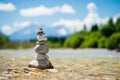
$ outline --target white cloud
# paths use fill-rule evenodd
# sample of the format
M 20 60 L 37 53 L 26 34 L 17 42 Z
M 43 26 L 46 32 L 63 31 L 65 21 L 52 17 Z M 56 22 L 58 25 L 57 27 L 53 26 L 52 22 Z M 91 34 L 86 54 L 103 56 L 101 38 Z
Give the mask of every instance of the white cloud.
M 23 28 L 27 27 L 31 25 L 31 22 L 27 21 L 22 21 L 24 22 L 14 22 L 13 25 L 13 31 L 15 32 Z
M 66 28 L 69 32 L 73 33 L 73 32 L 82 30 L 84 25 L 86 25 L 88 30 L 90 30 L 91 26 L 95 24 L 105 24 L 108 20 L 108 18 L 103 18 L 103 19 L 99 17 L 98 13 L 97 12 L 97 7 L 94 3 L 90 2 L 92 3 L 87 4 L 87 6 L 86 6 L 88 10 L 88 14 L 86 16 L 82 21 L 78 19 L 70 20 L 61 19 L 57 21 L 53 22 L 52 26 L 54 27 L 57 26 L 62 26 Z
M 14 22 L 12 26 L 6 25 L 2 26 L 1 30 L 3 34 L 8 35 L 10 35 L 19 30 L 32 24 L 28 21 L 23 21 L 25 22 Z M 26 34 L 27 34 L 31 31 L 27 31 Z
M 87 3 L 87 8 L 89 11 L 90 12 L 96 12 L 97 10 L 97 6 L 92 2 L 88 4 Z
M 97 12 L 97 6 L 93 3 L 92 2 L 87 5 L 88 13 L 83 22 L 89 29 L 91 26 L 92 25 L 97 24 L 95 23 L 99 24 L 103 21 L 102 20 L 99 16 Z
M 20 14 L 23 16 L 28 16 L 26 17 L 31 16 L 35 16 L 48 15 L 52 15 L 58 12 L 70 14 L 74 14 L 75 12 L 75 10 L 69 5 L 66 4 L 62 6 L 61 7 L 57 6 L 50 8 L 43 6 L 44 5 L 40 6 L 31 8 L 28 8 L 20 10 Z
M 53 23 L 52 25 L 53 27 L 58 26 L 65 26 L 65 29 L 66 27 L 69 31 L 70 32 L 79 31 L 77 30 L 82 30 L 83 26 L 83 23 L 79 20 L 75 19 L 77 20 L 70 20 L 60 19 L 60 20 Z
M 6 3 L 8 4 L 2 3 L 0 3 L 0 11 L 12 11 L 16 9 L 16 7 L 11 3 Z
M 73 14 L 75 13 L 75 11 L 72 7 L 67 4 L 63 5 L 60 9 L 60 12 L 64 13 Z
M 97 11 L 97 7 L 95 3 L 92 2 L 87 5 L 88 13 L 86 17 L 84 18 L 83 23 L 84 24 L 89 28 L 87 29 L 90 29 L 92 25 L 97 24 L 104 24 L 110 19 L 108 17 L 104 18 L 103 19 L 99 17 L 99 15 Z
M 64 36 L 68 34 L 67 33 L 65 29 L 64 28 L 60 28 L 62 29 L 58 30 L 58 33 Z
M 101 22 L 101 19 L 98 15 L 97 13 L 93 12 L 89 12 L 86 17 L 85 17 L 83 22 L 86 26 L 90 26 L 97 23 L 98 24 L 102 23 Z
M 118 14 L 115 16 L 114 15 L 113 22 L 116 23 L 118 17 L 119 19 L 120 17 L 120 13 Z
M 10 27 L 12 26 L 4 25 L 1 29 L 2 33 L 6 35 L 11 35 L 13 32 L 12 28 Z
M 23 28 L 28 26 L 32 24 L 28 21 L 23 21 L 25 22 L 16 22 L 12 25 L 15 27 L 19 28 Z

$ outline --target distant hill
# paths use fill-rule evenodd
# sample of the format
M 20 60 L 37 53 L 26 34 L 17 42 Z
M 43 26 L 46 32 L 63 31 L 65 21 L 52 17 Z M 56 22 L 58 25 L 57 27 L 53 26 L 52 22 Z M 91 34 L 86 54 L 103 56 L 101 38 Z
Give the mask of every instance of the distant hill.
M 39 28 L 42 28 L 40 26 L 32 25 L 27 27 L 26 27 L 20 30 L 15 32 L 11 35 L 9 37 L 11 41 L 27 41 L 31 39 L 36 39 L 36 33 Z M 46 26 L 48 27 L 45 26 L 43 27 L 42 27 L 45 33 L 46 33 L 45 36 L 54 36 L 59 37 L 63 35 L 60 35 L 57 31 L 62 27 L 50 27 Z

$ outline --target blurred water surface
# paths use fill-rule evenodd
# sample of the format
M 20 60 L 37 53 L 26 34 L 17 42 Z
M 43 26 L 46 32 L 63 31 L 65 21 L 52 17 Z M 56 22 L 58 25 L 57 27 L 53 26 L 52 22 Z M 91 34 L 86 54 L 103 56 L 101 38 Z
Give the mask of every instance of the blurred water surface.
M 118 57 L 119 59 L 120 55 L 120 52 L 118 52 L 114 50 L 100 49 L 75 49 L 77 50 L 71 49 L 50 49 L 48 54 L 50 57 L 54 57 L 59 58 L 57 57 L 62 58 L 67 58 L 65 57 L 72 58 L 77 58 L 81 57 L 85 58 L 84 57 L 88 58 L 92 58 L 92 57 L 96 58 L 100 57 L 99 58 L 103 57 L 110 58 L 114 57 L 117 58 Z M 5 55 L 17 56 L 15 57 L 24 55 L 25 57 L 25 55 L 28 56 L 26 55 L 33 56 L 36 54 L 33 49 L 24 49 L 26 50 L 22 49 L 16 50 L 10 50 L 6 49 L 4 50 L 0 50 L 0 54 Z

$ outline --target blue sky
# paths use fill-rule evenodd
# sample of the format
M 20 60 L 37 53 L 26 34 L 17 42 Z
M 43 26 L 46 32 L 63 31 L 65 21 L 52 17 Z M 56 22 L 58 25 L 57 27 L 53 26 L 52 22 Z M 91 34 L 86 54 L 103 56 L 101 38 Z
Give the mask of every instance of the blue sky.
M 61 35 L 65 35 L 70 34 L 76 31 L 82 30 L 83 26 L 86 25 L 89 30 L 91 26 L 92 25 L 96 23 L 99 24 L 105 24 L 108 20 L 108 19 L 112 17 L 115 20 L 119 15 L 120 17 L 120 0 L 0 0 L 0 31 L 4 34 L 9 36 L 20 30 L 30 26 L 33 27 L 30 25 L 34 25 L 38 26 L 42 25 L 46 26 L 43 28 L 47 29 L 51 28 L 55 28 L 57 33 Z M 29 33 L 32 31 L 29 31 L 25 33 Z M 59 29 L 57 28 L 55 27 L 59 27 Z

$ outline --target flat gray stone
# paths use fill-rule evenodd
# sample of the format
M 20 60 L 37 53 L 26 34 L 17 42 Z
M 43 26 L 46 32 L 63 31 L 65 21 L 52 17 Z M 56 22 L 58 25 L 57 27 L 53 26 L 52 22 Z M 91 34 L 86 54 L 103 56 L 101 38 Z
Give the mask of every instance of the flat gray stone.
M 44 45 L 48 42 L 46 41 L 37 41 L 37 44 L 40 45 Z
M 42 37 L 44 36 L 37 35 L 38 42 L 39 41 L 47 41 L 47 38 Z
M 46 45 L 36 45 L 35 49 L 34 49 L 36 53 L 44 53 L 44 54 L 48 53 L 49 49 Z
M 48 59 L 42 59 L 38 60 L 34 60 L 30 62 L 28 66 L 32 68 L 47 69 L 52 69 L 53 67 L 51 63 Z
M 49 57 L 45 54 L 36 54 L 35 57 L 36 60 L 43 59 L 48 59 Z

